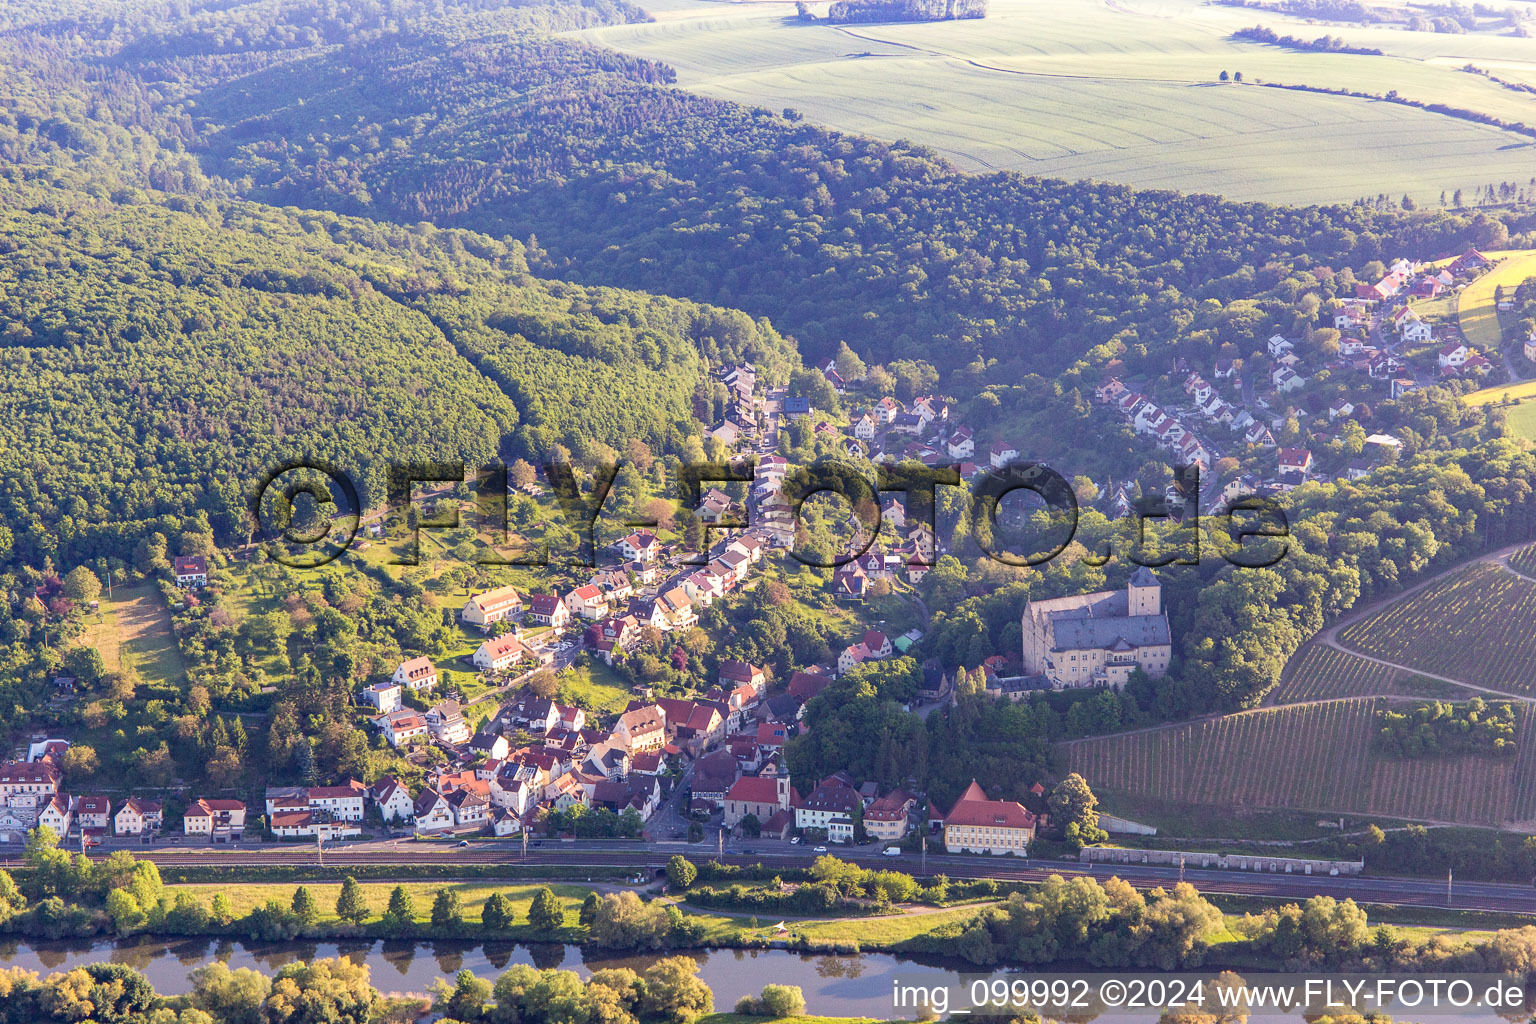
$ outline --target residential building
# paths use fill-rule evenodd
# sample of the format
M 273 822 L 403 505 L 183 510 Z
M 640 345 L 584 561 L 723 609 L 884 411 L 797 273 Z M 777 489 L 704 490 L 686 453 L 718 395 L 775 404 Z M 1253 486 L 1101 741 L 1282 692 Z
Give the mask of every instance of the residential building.
M 860 796 L 851 779 L 842 773 L 835 773 L 822 780 L 794 809 L 796 827 L 820 829 L 827 832 L 829 838 L 851 841 L 853 818 L 863 805 Z M 833 824 L 841 826 L 837 829 L 838 835 L 833 837 Z
M 40 802 L 36 824 L 50 829 L 61 838 L 67 834 L 73 820 L 73 810 L 69 798 L 61 794 L 55 794 Z
M 58 792 L 61 775 L 58 767 L 48 762 L 31 763 L 10 762 L 0 765 L 0 801 L 9 801 L 13 796 L 32 795 L 38 797 L 50 796 Z
M 430 707 L 424 715 L 429 735 L 440 743 L 454 745 L 466 744 L 472 736 L 468 722 L 463 718 L 461 705 L 457 701 L 446 700 Z
M 531 658 L 531 651 L 519 640 L 510 634 L 485 640 L 473 654 L 472 661 L 481 671 L 500 671 L 513 667 L 525 658 Z
M 318 838 L 325 840 L 355 837 L 361 834 L 360 828 L 348 821 L 338 820 L 320 811 L 295 811 L 280 811 L 271 816 L 269 828 L 272 833 L 282 838 Z
M 739 660 L 727 660 L 720 663 L 718 673 L 718 682 L 723 689 L 732 690 L 742 685 L 749 685 L 760 695 L 766 687 L 766 670 Z
M 565 608 L 572 616 L 590 620 L 601 619 L 607 612 L 607 598 L 599 587 L 587 584 L 573 590 L 564 597 Z
M 645 562 L 653 561 L 660 554 L 660 543 L 655 535 L 647 531 L 641 531 L 630 534 L 618 541 L 615 547 L 624 558 Z
M 625 746 L 631 754 L 659 749 L 666 744 L 667 721 L 665 712 L 657 704 L 630 709 L 620 716 L 613 730 L 614 739 Z
M 362 697 L 364 701 L 375 709 L 378 714 L 383 715 L 396 711 L 402 707 L 401 686 L 392 681 L 375 683 L 362 690 Z
M 898 841 L 905 837 L 909 829 L 912 812 L 916 805 L 915 797 L 901 789 L 895 789 L 871 803 L 863 812 L 863 825 L 866 832 L 880 841 Z
M 138 835 L 159 830 L 163 823 L 162 805 L 158 802 L 130 796 L 119 808 L 114 818 L 114 831 L 116 835 Z
M 406 708 L 392 712 L 375 720 L 388 742 L 397 749 L 401 748 L 418 739 L 424 740 L 430 732 L 425 718 L 413 709 Z
M 472 737 L 469 745 L 471 753 L 476 756 L 488 758 L 494 760 L 504 760 L 510 752 L 510 745 L 507 739 L 499 733 L 487 729 L 483 729 Z
M 385 822 L 407 821 L 414 815 L 414 803 L 406 787 L 390 776 L 384 776 L 370 787 L 369 793 Z
M 392 682 L 399 686 L 414 692 L 435 687 L 438 681 L 438 675 L 430 659 L 424 655 L 402 662 L 397 668 L 392 678 Z
M 521 611 L 523 604 L 522 598 L 514 587 L 504 586 L 475 595 L 468 599 L 461 610 L 460 617 L 465 623 L 487 628 L 498 622 L 515 616 Z
M 489 821 L 491 806 L 487 795 L 470 788 L 459 788 L 448 794 L 445 798 L 453 811 L 455 826 L 461 828 L 482 827 Z
M 195 835 L 208 836 L 213 842 L 241 838 L 245 825 L 246 808 L 242 801 L 231 799 L 214 799 L 202 798 L 190 805 L 183 816 L 184 833 L 190 836 Z
M 200 589 L 208 584 L 208 568 L 205 556 L 193 555 L 174 558 L 173 569 L 177 586 L 183 589 Z
M 108 828 L 111 818 L 111 801 L 105 796 L 93 795 L 79 797 L 75 802 L 74 811 L 79 828 L 83 831 L 93 830 L 104 831 Z
M 530 622 L 541 625 L 546 625 L 556 629 L 562 629 L 569 623 L 570 611 L 557 595 L 539 594 L 530 597 L 527 617 Z
M 305 792 L 310 809 L 323 812 L 338 820 L 353 822 L 362 821 L 364 817 L 364 802 L 367 790 L 363 784 L 355 780 L 349 780 L 344 784 L 336 786 L 312 787 Z
M 1036 816 L 1017 802 L 989 800 L 980 786 L 973 780 L 944 819 L 944 841 L 946 851 L 1026 856 L 1036 831 Z
M 454 827 L 455 819 L 453 807 L 443 795 L 430 789 L 424 789 L 415 802 L 414 814 L 416 829 L 421 832 L 442 831 Z

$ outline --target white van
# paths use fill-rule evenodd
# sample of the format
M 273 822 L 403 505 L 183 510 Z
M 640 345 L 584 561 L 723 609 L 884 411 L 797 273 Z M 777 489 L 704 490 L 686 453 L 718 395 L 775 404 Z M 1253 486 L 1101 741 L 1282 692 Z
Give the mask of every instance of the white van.
M 883 855 L 888 857 L 895 856 L 899 856 L 902 852 L 900 848 L 896 846 L 891 846 L 884 849 Z

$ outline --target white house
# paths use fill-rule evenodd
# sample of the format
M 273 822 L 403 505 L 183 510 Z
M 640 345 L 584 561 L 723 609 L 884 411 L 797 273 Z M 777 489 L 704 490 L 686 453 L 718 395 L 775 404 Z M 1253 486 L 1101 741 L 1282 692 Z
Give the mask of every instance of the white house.
M 370 685 L 362 691 L 363 700 L 374 708 L 380 714 L 387 714 L 399 709 L 402 705 L 400 686 L 394 682 L 381 682 Z
M 515 637 L 508 635 L 484 641 L 472 656 L 473 664 L 483 671 L 499 671 L 514 665 L 520 660 L 529 654 L 527 647 Z
M 989 462 L 992 467 L 1001 469 L 1019 457 L 1019 451 L 1011 444 L 1004 442 L 1000 442 L 993 445 L 989 454 Z
M 457 701 L 447 700 L 432 706 L 424 714 L 429 733 L 438 742 L 456 745 L 466 743 L 472 735 L 468 724 L 463 717 L 461 707 Z
M 571 615 L 590 620 L 602 618 L 607 611 L 607 598 L 599 588 L 591 584 L 587 584 L 573 590 L 565 596 L 564 603 L 567 610 Z
M 114 818 L 114 830 L 116 835 L 141 835 L 147 832 L 156 831 L 161 827 L 163 820 L 162 808 L 160 803 L 130 796 L 119 808 Z
M 443 795 L 426 788 L 418 797 L 415 803 L 414 816 L 417 830 L 424 832 L 440 831 L 452 828 L 455 823 L 455 815 L 452 807 Z
M 1282 366 L 1273 371 L 1272 378 L 1275 389 L 1280 392 L 1286 392 L 1300 388 L 1305 385 L 1305 380 L 1289 367 Z
M 244 831 L 246 808 L 242 801 L 230 799 L 209 799 L 203 798 L 189 806 L 183 816 L 184 834 L 207 836 L 211 839 L 238 838 Z
M 201 555 L 176 557 L 173 568 L 178 588 L 187 589 L 196 589 L 206 586 L 208 581 L 208 572 L 206 558 Z
M 555 629 L 562 629 L 570 620 L 570 612 L 563 601 L 556 595 L 548 594 L 538 594 L 531 597 L 529 603 L 528 619 L 535 624 L 547 625 Z
M 270 830 L 276 835 L 287 838 L 319 837 L 323 839 L 333 839 L 359 836 L 362 832 L 356 825 L 348 822 L 330 820 L 327 816 L 311 811 L 285 811 L 273 815 L 270 820 Z
M 1471 351 L 1463 344 L 1455 342 L 1450 342 L 1440 348 L 1437 354 L 1440 367 L 1459 367 L 1465 364 L 1471 355 Z
M 969 427 L 961 426 L 954 431 L 946 441 L 946 451 L 951 458 L 958 459 L 971 459 L 974 455 L 974 433 Z
M 401 662 L 391 680 L 398 686 L 414 691 L 436 687 L 438 680 L 437 673 L 429 658 L 424 655 Z
M 370 795 L 386 822 L 410 820 L 414 813 L 414 802 L 405 787 L 392 777 L 384 776 L 370 788 Z
M 621 539 L 615 546 L 625 559 L 643 561 L 650 561 L 656 558 L 660 551 L 660 544 L 655 535 L 646 531 L 640 531 L 629 535 Z
M 429 732 L 426 720 L 413 709 L 402 709 L 381 717 L 377 722 L 386 738 L 392 746 L 399 749 L 419 737 L 425 738 Z

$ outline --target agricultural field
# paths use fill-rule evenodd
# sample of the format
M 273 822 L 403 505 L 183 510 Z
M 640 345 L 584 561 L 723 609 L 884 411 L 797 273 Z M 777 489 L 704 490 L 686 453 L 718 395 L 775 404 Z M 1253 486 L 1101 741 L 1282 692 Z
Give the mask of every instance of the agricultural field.
M 1527 278 L 1536 276 L 1536 251 L 1510 253 L 1495 268 L 1479 277 L 1462 291 L 1458 305 L 1458 316 L 1463 335 L 1467 343 L 1492 356 L 1503 349 L 1503 334 L 1495 300 L 1497 290 L 1501 287 L 1510 293 Z
M 1113 811 L 1118 797 L 1240 809 L 1275 808 L 1482 825 L 1514 824 L 1536 818 L 1536 763 L 1530 750 L 1530 709 L 1523 709 L 1516 758 L 1461 756 L 1409 760 L 1386 757 L 1371 750 L 1375 699 L 1347 699 L 1322 703 L 1252 711 L 1155 730 L 1075 741 L 1064 746 L 1070 769 L 1081 772 Z
M 1402 693 L 1407 673 L 1323 645 L 1309 645 L 1301 650 L 1286 667 L 1280 684 L 1266 703 L 1281 705 L 1338 698 L 1385 695 Z
M 1045 177 L 1088 178 L 1289 203 L 1346 202 L 1362 196 L 1411 194 L 1421 205 L 1438 204 L 1442 191 L 1472 190 L 1491 181 L 1528 181 L 1536 144 L 1524 136 L 1395 103 L 1263 87 L 1259 81 L 1381 93 L 1393 88 L 1406 99 L 1449 104 L 1514 121 L 1533 121 L 1529 97 L 1459 68 L 1479 59 L 1491 70 L 1519 59 L 1528 42 L 1482 34 L 1455 37 L 1377 28 L 1345 28 L 1184 0 L 992 0 L 989 17 L 978 21 L 840 26 L 800 22 L 788 2 L 721 4 L 698 0 L 668 0 L 654 8 L 655 23 L 587 30 L 585 39 L 676 66 L 682 88 L 740 102 L 796 110 L 829 127 L 928 145 L 967 170 L 1014 169 Z M 1327 33 L 1386 51 L 1383 56 L 1301 52 L 1229 39 L 1231 32 L 1260 22 L 1280 33 L 1312 38 Z M 1243 72 L 1245 84 L 1217 82 L 1223 70 Z
M 1417 593 L 1341 630 L 1338 639 L 1342 646 L 1426 672 L 1497 691 L 1519 695 L 1536 694 L 1536 680 L 1530 668 L 1536 661 L 1536 637 L 1529 625 L 1536 610 L 1536 583 L 1496 563 L 1482 562 L 1450 575 Z

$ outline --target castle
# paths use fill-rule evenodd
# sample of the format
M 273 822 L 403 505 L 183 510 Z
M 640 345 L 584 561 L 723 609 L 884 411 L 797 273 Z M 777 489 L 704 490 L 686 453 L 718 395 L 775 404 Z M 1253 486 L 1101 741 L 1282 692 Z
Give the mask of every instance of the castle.
M 1022 652 L 1024 673 L 1048 677 L 1054 689 L 1106 686 L 1122 687 L 1137 667 L 1156 678 L 1166 673 L 1171 651 L 1170 629 L 1166 613 L 1161 608 L 1161 584 L 1150 570 L 1141 566 L 1131 577 L 1125 589 L 1028 602 L 1022 617 Z

